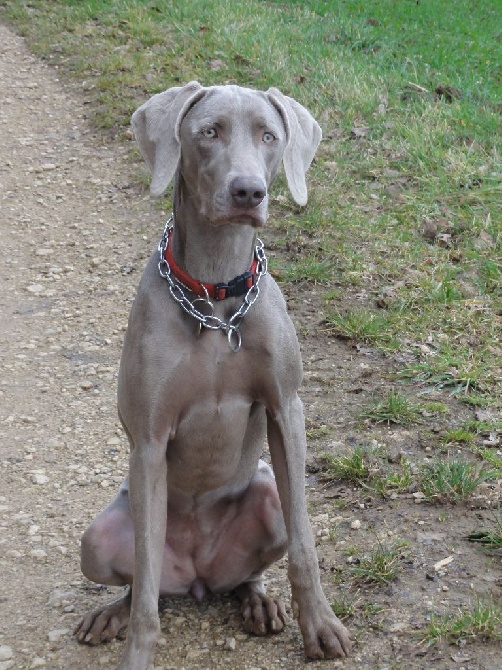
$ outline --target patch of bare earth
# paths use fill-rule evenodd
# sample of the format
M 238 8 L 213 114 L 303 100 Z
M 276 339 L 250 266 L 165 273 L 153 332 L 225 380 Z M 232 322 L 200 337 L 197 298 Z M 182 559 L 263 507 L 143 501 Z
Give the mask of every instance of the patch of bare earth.
M 22 40 L 0 25 L 0 81 L 3 95 L 0 110 L 0 170 L 2 262 L 0 269 L 1 442 L 0 539 L 2 579 L 0 630 L 0 668 L 114 668 L 123 642 L 92 649 L 78 646 L 70 634 L 80 615 L 122 591 L 89 584 L 79 571 L 79 538 L 92 517 L 109 501 L 126 472 L 128 447 L 115 411 L 116 375 L 129 308 L 144 264 L 162 229 L 162 217 L 136 185 L 126 146 L 106 143 L 86 122 L 85 98 L 59 83 L 57 74 L 31 56 Z M 500 586 L 500 565 L 461 538 L 490 516 L 488 509 L 441 508 L 445 521 L 438 523 L 439 509 L 402 494 L 387 502 L 363 489 L 324 486 L 315 475 L 319 453 L 377 439 L 420 460 L 426 447 L 420 429 L 367 429 L 353 420 L 362 402 L 387 385 L 392 363 L 369 349 L 356 349 L 321 332 L 322 304 L 316 287 L 287 288 L 289 306 L 300 333 L 306 373 L 303 394 L 309 426 L 314 432 L 306 482 L 311 517 L 317 537 L 323 582 L 329 599 L 341 594 L 334 577 L 343 584 L 349 550 L 361 551 L 378 539 L 408 539 L 411 548 L 398 581 L 380 587 L 361 587 L 349 595 L 359 604 L 375 604 L 365 614 L 347 622 L 357 640 L 351 660 L 311 664 L 323 668 L 463 668 L 494 670 L 500 666 L 500 648 L 479 642 L 462 647 L 417 645 L 430 609 L 452 612 Z M 162 635 L 156 659 L 157 668 L 229 668 L 236 669 L 304 668 L 300 635 L 293 621 L 282 635 L 266 639 L 253 638 L 241 630 L 237 603 L 231 596 L 197 604 L 191 600 L 168 599 L 161 615 Z M 269 572 L 269 589 L 290 599 L 284 560 Z M 471 411 L 445 398 L 456 418 Z M 446 557 L 454 557 L 443 570 L 434 571 L 433 564 Z

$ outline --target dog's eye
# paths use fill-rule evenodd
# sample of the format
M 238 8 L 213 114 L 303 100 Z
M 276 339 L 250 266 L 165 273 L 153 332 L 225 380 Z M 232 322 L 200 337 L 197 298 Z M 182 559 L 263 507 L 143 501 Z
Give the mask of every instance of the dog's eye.
M 202 132 L 203 136 L 207 138 L 212 139 L 217 137 L 217 133 L 215 129 L 216 128 L 210 127 L 209 128 L 205 128 Z
M 274 141 L 275 140 L 275 136 L 271 133 L 269 132 L 265 132 L 263 135 L 263 141 L 266 143 L 270 143 Z

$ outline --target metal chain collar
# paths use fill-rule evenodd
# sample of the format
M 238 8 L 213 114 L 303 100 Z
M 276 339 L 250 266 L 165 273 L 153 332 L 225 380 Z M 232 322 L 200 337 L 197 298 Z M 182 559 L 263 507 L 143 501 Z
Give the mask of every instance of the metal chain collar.
M 235 353 L 240 350 L 242 342 L 240 327 L 245 316 L 258 297 L 260 292 L 259 284 L 261 279 L 267 272 L 267 260 L 263 243 L 258 237 L 254 252 L 257 260 L 256 279 L 253 286 L 247 291 L 240 306 L 227 322 L 224 321 L 214 314 L 214 305 L 209 298 L 207 291 L 203 286 L 207 297 L 190 300 L 183 289 L 190 290 L 172 276 L 169 264 L 165 258 L 165 252 L 169 243 L 169 236 L 174 226 L 174 218 L 172 214 L 165 225 L 161 239 L 158 245 L 159 257 L 158 267 L 160 275 L 167 281 L 170 293 L 173 298 L 181 307 L 184 311 L 198 321 L 200 331 L 203 327 L 212 330 L 223 330 L 227 335 L 227 339 L 230 349 Z M 204 309 L 208 310 L 207 314 L 202 311 Z M 195 307 L 200 303 L 200 307 Z

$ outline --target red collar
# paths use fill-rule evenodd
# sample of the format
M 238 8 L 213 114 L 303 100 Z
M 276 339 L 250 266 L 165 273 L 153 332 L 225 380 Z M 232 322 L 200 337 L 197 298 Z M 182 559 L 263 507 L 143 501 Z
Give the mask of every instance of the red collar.
M 226 283 L 221 283 L 213 284 L 194 279 L 179 266 L 175 261 L 172 252 L 172 239 L 173 229 L 169 233 L 167 246 L 165 250 L 164 257 L 167 262 L 174 277 L 191 291 L 200 297 L 204 298 L 208 297 L 219 301 L 231 297 L 243 295 L 255 284 L 257 275 L 256 273 L 258 261 L 255 256 L 251 265 L 250 270 L 238 276 Z

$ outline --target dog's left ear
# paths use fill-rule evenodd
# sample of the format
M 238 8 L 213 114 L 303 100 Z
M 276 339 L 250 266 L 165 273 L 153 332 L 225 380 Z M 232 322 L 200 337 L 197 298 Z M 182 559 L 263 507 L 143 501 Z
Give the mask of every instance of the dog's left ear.
M 180 157 L 179 126 L 184 116 L 194 103 L 204 95 L 205 89 L 195 80 L 182 87 L 174 87 L 155 95 L 134 112 L 131 121 L 134 133 L 142 153 L 150 169 L 152 176 L 150 190 L 153 196 L 161 196 L 171 181 L 177 168 Z
M 322 137 L 322 132 L 320 127 L 309 111 L 293 99 L 284 95 L 277 88 L 269 88 L 266 92 L 269 99 L 281 115 L 286 129 L 287 143 L 284 153 L 283 162 L 289 189 L 295 201 L 300 205 L 305 205 L 308 199 L 305 175 L 310 165 Z

